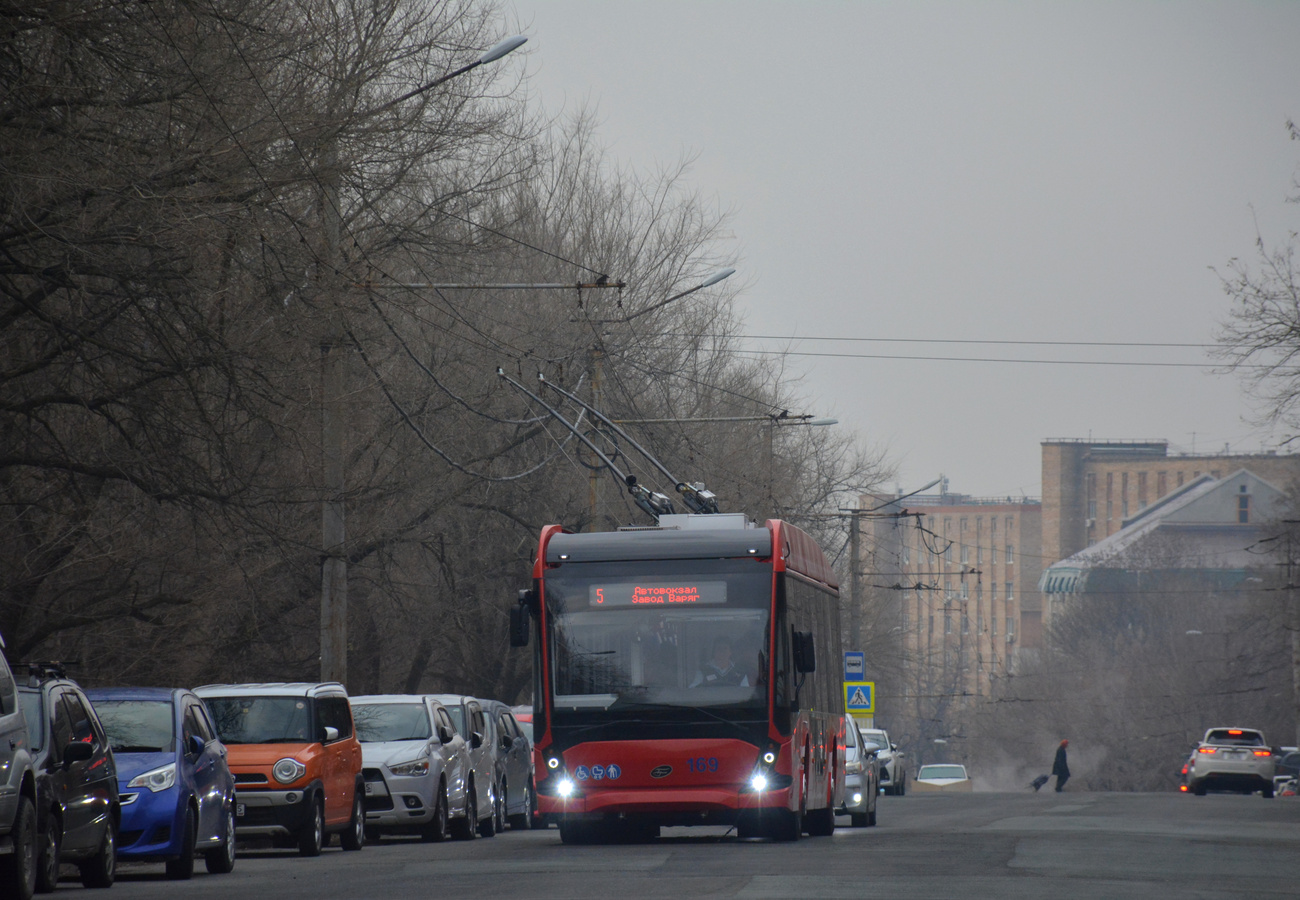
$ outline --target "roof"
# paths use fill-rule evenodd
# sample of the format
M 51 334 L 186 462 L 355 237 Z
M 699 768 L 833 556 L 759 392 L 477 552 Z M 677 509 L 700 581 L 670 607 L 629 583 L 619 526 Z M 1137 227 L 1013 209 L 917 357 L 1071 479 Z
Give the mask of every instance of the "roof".
M 346 695 L 346 690 L 342 684 L 335 682 L 327 683 L 257 683 L 215 684 L 205 685 L 194 689 L 195 693 L 202 697 L 217 697 L 243 695 L 248 696 L 292 696 L 296 697 L 338 694 Z
M 85 693 L 92 702 L 99 701 L 172 701 L 177 694 L 190 693 L 189 689 L 175 688 L 143 687 L 107 687 L 99 688 L 85 689 Z
M 1285 496 L 1281 490 L 1248 470 L 1240 469 L 1219 479 L 1203 474 L 1124 520 L 1118 531 L 1042 571 L 1038 589 L 1047 593 L 1072 593 L 1095 589 L 1119 589 L 1116 573 L 1143 571 L 1186 574 L 1222 581 L 1225 587 L 1239 580 L 1259 562 L 1245 548 L 1256 539 L 1261 526 Z M 1250 522 L 1238 522 L 1238 497 L 1243 494 L 1251 497 Z
M 371 704 L 421 704 L 428 700 L 433 700 L 433 696 L 413 694 L 375 694 L 353 696 L 349 698 L 352 705 Z

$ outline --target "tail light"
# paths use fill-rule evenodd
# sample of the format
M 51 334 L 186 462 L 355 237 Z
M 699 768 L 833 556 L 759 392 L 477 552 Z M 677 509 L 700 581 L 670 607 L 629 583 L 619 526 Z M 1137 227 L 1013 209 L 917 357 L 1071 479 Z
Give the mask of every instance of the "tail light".
M 1212 747 L 1200 747 L 1197 751 L 1198 753 L 1207 754 L 1213 754 L 1216 752 L 1216 748 Z
M 1271 756 L 1271 750 L 1265 749 L 1263 750 L 1257 750 L 1253 751 L 1256 757 L 1267 757 Z

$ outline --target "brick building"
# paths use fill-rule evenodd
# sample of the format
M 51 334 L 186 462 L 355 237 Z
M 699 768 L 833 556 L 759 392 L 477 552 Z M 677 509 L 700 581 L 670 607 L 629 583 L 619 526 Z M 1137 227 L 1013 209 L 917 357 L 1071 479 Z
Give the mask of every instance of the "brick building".
M 882 604 L 896 604 L 903 654 L 930 678 L 936 676 L 964 694 L 986 695 L 991 679 L 1014 671 L 1016 658 L 1022 649 L 1037 647 L 1041 636 L 1041 605 L 1037 588 L 1040 572 L 1040 504 L 1036 499 L 978 498 L 947 492 L 940 493 L 899 498 L 887 495 L 862 497 L 862 508 L 874 510 L 863 522 L 866 567 Z
M 1168 454 L 1168 441 L 1096 441 L 1081 439 L 1053 439 L 1042 442 L 1042 555 L 1044 568 L 1120 531 L 1126 519 L 1205 473 L 1216 479 L 1244 468 L 1288 493 L 1300 479 L 1300 454 Z

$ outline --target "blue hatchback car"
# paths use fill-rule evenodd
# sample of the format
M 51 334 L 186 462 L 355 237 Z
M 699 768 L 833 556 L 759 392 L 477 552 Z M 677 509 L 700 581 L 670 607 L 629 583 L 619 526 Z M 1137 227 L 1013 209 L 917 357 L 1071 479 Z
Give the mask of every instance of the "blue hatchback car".
M 233 868 L 235 857 L 234 801 L 236 784 L 226 762 L 226 749 L 217 737 L 204 702 L 189 690 L 157 688 L 104 688 L 85 691 L 103 724 L 116 759 L 121 809 L 118 855 L 123 860 L 165 860 L 167 876 L 178 880 L 192 877 L 195 853 L 202 853 L 210 873 L 229 873 Z

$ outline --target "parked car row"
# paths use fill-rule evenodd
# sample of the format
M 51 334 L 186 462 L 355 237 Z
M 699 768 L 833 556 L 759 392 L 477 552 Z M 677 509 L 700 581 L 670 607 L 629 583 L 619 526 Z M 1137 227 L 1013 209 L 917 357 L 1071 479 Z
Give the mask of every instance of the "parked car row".
M 56 663 L 25 664 L 27 679 L 20 683 L 0 652 L 0 897 L 25 899 L 56 889 L 63 865 L 75 863 L 87 888 L 112 886 L 118 859 L 163 862 L 168 878 L 189 879 L 198 855 L 212 874 L 233 871 L 237 839 L 261 839 L 316 857 L 337 833 L 343 850 L 356 851 L 385 833 L 417 834 L 426 840 L 489 838 L 506 827 L 529 828 L 537 822 L 530 740 L 507 704 L 460 695 L 379 695 L 350 698 L 338 683 L 213 684 L 194 689 L 106 688 L 83 691 Z

